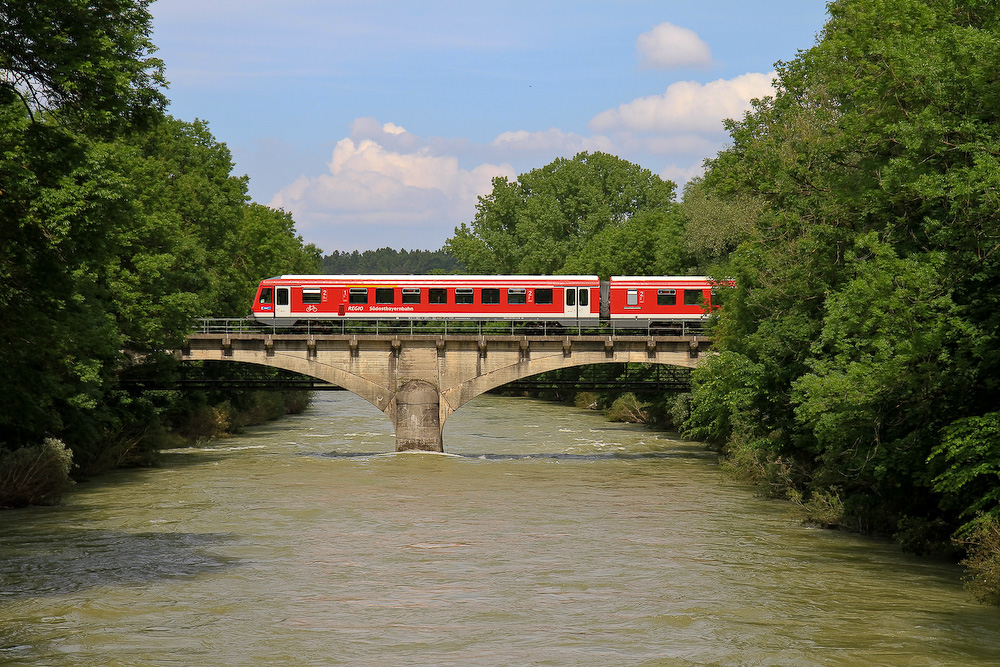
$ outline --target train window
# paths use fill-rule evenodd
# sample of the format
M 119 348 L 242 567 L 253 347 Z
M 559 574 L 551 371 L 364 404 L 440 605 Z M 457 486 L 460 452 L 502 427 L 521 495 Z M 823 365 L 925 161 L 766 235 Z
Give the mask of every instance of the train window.
M 268 304 L 272 303 L 273 293 L 273 289 L 269 287 L 261 290 L 259 303 L 264 304 Z
M 384 288 L 375 288 L 375 304 L 394 304 L 394 289 L 390 287 L 386 287 Z
M 579 290 L 579 304 L 581 307 L 585 307 L 589 305 L 589 289 L 585 288 Z
M 527 303 L 526 289 L 522 288 L 508 288 L 508 304 L 512 304 L 514 305 Z
M 566 288 L 566 306 L 576 306 L 576 288 Z
M 704 295 L 702 290 L 684 290 L 684 305 L 701 305 L 704 299 Z
M 428 290 L 429 304 L 447 304 L 447 290 L 443 288 L 431 288 Z
M 289 305 L 289 288 L 278 288 L 276 292 L 276 305 L 281 306 L 285 306 Z
M 637 289 L 627 289 L 626 292 L 626 306 L 638 306 L 639 302 L 639 294 Z
M 545 305 L 549 305 L 553 304 L 553 288 L 540 288 L 535 290 L 534 297 L 535 304 Z
M 421 291 L 420 288 L 402 288 L 402 304 L 419 304 Z
M 672 289 L 657 289 L 657 305 L 662 306 L 671 306 L 676 305 L 676 290 Z
M 456 304 L 473 304 L 474 300 L 473 299 L 474 290 L 470 288 L 456 288 L 455 293 L 456 294 L 455 301 Z
M 368 288 L 349 288 L 349 303 L 354 304 L 368 304 Z
M 496 305 L 500 303 L 500 292 L 499 288 L 483 288 L 481 291 L 481 297 L 483 305 Z
M 321 304 L 321 290 L 313 288 L 303 288 L 302 293 L 302 304 Z

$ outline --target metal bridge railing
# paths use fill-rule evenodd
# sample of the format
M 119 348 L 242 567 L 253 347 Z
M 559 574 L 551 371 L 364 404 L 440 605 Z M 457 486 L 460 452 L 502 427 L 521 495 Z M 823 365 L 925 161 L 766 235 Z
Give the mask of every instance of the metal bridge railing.
M 657 322 L 638 327 L 626 326 L 625 322 L 603 322 L 598 325 L 563 325 L 550 322 L 527 323 L 518 321 L 465 320 L 440 320 L 420 321 L 375 319 L 371 320 L 346 319 L 323 321 L 306 321 L 291 327 L 276 327 L 245 318 L 199 318 L 192 333 L 203 334 L 258 334 L 355 335 L 515 335 L 548 336 L 585 335 L 650 337 L 655 336 L 691 336 L 704 334 L 703 322 L 696 321 Z

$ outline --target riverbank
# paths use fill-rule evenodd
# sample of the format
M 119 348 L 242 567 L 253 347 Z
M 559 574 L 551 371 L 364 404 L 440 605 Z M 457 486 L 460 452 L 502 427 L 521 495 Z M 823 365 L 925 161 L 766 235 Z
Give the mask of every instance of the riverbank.
M 89 457 L 82 463 L 62 439 L 48 438 L 38 445 L 19 448 L 12 451 L 0 449 L 0 509 L 57 504 L 75 482 L 115 469 L 156 466 L 161 451 L 239 434 L 246 428 L 276 420 L 286 415 L 299 414 L 307 409 L 312 399 L 311 392 L 294 390 L 280 391 L 258 391 L 196 392 L 180 397 L 174 392 L 147 392 L 143 399 L 155 403 L 157 399 L 154 394 L 171 394 L 170 408 L 157 413 L 141 427 L 105 433 L 105 446 L 99 455 Z
M 1000 522 L 983 516 L 972 529 L 953 538 L 951 528 L 942 525 L 936 533 L 923 524 L 901 524 L 896 532 L 874 531 L 870 525 L 852 519 L 845 509 L 842 499 L 834 492 L 805 493 L 795 483 L 787 462 L 763 460 L 746 447 L 731 447 L 716 448 L 723 469 L 733 479 L 752 486 L 760 496 L 789 503 L 794 517 L 804 525 L 890 539 L 907 552 L 920 556 L 931 556 L 959 564 L 965 568 L 965 586 L 974 599 L 986 605 L 1000 606 Z M 661 431 L 680 432 L 689 414 L 690 394 L 681 392 L 644 398 L 628 392 L 603 393 L 586 391 L 574 393 L 541 392 L 523 394 L 604 413 L 605 418 L 612 422 L 642 424 Z

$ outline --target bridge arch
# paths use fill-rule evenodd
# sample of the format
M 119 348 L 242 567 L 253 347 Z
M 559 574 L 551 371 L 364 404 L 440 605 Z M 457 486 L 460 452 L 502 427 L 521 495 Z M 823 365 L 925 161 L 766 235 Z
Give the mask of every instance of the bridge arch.
M 577 366 L 618 362 L 639 362 L 694 367 L 710 341 L 704 336 L 559 336 L 347 336 L 249 334 L 191 334 L 184 349 L 177 352 L 178 359 L 244 362 L 279 368 L 317 378 L 362 396 L 390 418 L 396 429 L 396 451 L 412 449 L 443 451 L 442 428 L 448 417 L 467 402 L 488 391 L 539 373 Z
M 517 366 L 515 377 L 504 377 L 499 373 L 490 374 L 476 377 L 466 383 L 468 391 L 462 391 L 462 402 L 454 406 L 456 410 L 467 402 L 484 393 L 519 381 L 528 378 L 555 370 L 588 366 L 617 364 L 624 363 L 617 359 L 611 359 L 571 362 L 552 367 L 550 363 L 526 364 Z M 642 360 L 646 363 L 654 363 L 662 365 L 678 365 L 663 361 L 652 361 Z M 637 360 L 629 360 L 636 363 Z

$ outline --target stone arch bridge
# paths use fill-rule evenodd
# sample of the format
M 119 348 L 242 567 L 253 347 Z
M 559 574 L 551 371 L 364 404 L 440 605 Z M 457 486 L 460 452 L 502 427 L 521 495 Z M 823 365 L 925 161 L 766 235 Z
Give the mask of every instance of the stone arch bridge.
M 449 333 L 446 328 L 444 333 L 349 333 L 283 332 L 268 329 L 194 333 L 188 336 L 185 347 L 174 354 L 181 361 L 229 361 L 263 365 L 300 373 L 339 386 L 365 398 L 388 416 L 395 427 L 396 451 L 412 450 L 443 451 L 442 430 L 446 419 L 468 401 L 489 390 L 542 372 L 574 366 L 605 363 L 642 362 L 694 367 L 710 344 L 709 338 L 696 332 L 680 331 L 671 335 L 654 335 L 645 331 L 618 331 L 611 329 L 599 333 L 580 330 L 577 334 L 537 332 L 533 334 L 499 333 Z

